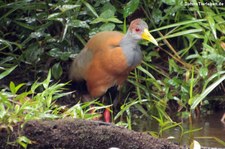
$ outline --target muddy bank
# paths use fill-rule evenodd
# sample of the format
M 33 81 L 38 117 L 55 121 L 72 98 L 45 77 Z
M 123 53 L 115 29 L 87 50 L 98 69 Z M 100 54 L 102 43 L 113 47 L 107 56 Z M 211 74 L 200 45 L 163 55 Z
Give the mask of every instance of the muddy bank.
M 31 121 L 26 124 L 23 130 L 13 131 L 17 133 L 10 134 L 6 131 L 2 129 L 0 133 L 0 148 L 18 148 L 18 146 L 13 146 L 5 143 L 10 142 L 19 134 L 27 136 L 28 138 L 32 140 L 33 144 L 28 146 L 28 148 L 44 148 L 42 149 L 51 148 L 60 148 L 83 149 L 106 149 L 112 147 L 117 147 L 121 149 L 177 149 L 181 147 L 174 145 L 174 144 L 162 139 L 157 139 L 153 138 L 147 134 L 127 130 L 127 129 L 110 124 L 94 121 L 90 121 L 74 119 L 60 119 L 62 120 L 44 121 Z

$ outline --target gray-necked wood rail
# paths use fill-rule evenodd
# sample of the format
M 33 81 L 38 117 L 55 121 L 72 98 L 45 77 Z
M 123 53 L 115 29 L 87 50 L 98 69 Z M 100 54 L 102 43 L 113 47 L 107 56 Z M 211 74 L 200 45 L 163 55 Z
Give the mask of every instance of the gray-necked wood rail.
M 78 55 L 74 59 L 70 69 L 70 73 L 69 78 L 74 81 L 80 81 L 85 80 L 86 84 L 89 95 L 93 98 L 100 97 L 106 93 L 108 89 L 114 86 L 121 86 L 122 84 L 127 78 L 129 74 L 137 65 L 141 63 L 142 57 L 142 53 L 138 44 L 138 41 L 142 39 L 147 40 L 151 42 L 156 45 L 158 45 L 157 41 L 151 35 L 148 30 L 148 25 L 141 19 L 134 19 L 131 23 L 126 34 L 121 33 L 116 31 L 106 31 L 98 33 L 92 37 Z M 105 121 L 108 122 L 110 121 L 109 110 L 105 110 L 104 115 Z

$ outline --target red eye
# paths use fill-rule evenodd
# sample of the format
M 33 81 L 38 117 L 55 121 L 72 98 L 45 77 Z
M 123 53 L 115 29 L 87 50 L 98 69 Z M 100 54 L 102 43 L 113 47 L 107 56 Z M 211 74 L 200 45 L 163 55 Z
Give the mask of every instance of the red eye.
M 138 28 L 136 28 L 135 31 L 138 32 L 141 30 Z

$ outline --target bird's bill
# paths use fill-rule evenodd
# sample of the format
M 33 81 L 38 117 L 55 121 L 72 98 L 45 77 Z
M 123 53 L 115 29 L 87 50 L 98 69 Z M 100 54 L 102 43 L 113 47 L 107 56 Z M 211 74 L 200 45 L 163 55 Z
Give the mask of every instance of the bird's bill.
M 148 30 L 149 29 L 144 29 L 144 32 L 142 34 L 142 38 L 150 42 L 151 42 L 157 46 L 158 46 L 158 44 L 156 40 L 150 33 Z

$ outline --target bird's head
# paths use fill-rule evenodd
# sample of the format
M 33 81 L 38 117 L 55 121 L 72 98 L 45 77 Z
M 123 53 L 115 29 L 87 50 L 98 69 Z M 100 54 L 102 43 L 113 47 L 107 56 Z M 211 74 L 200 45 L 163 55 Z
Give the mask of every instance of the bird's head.
M 130 34 L 134 39 L 138 40 L 143 39 L 148 41 L 151 42 L 157 46 L 158 46 L 158 44 L 154 37 L 150 34 L 148 30 L 148 26 L 146 22 L 141 19 L 136 19 L 132 21 L 130 25 L 128 30 Z

